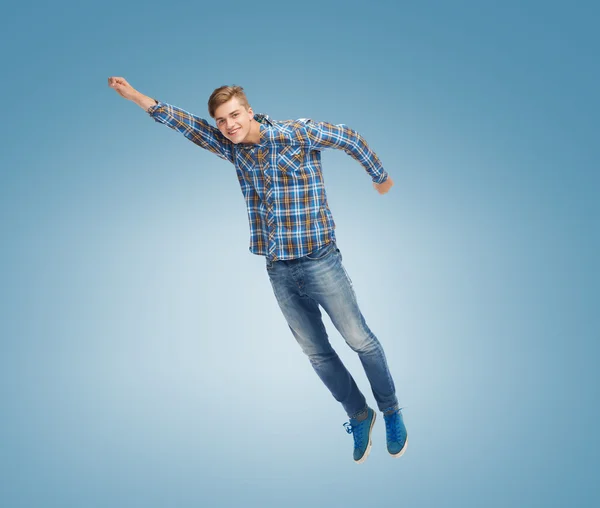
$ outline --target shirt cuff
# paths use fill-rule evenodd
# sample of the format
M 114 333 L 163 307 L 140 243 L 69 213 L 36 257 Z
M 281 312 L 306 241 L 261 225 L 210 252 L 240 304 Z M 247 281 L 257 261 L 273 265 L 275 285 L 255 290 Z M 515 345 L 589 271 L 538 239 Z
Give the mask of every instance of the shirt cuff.
M 155 104 L 151 106 L 146 110 L 149 115 L 152 115 L 155 110 L 161 105 L 161 103 L 155 99 L 153 99 L 157 102 Z
M 383 183 L 387 180 L 389 175 L 388 174 L 385 170 L 382 170 L 382 171 L 379 177 L 374 179 L 373 180 L 374 183 L 379 184 Z

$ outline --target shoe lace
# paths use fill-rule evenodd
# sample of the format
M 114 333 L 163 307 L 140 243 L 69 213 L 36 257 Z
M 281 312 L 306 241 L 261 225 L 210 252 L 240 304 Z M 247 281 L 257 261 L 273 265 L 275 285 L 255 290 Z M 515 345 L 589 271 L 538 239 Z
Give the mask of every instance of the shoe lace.
M 354 425 L 353 426 L 351 422 L 347 422 L 342 425 L 346 428 L 345 429 L 348 434 L 353 434 L 354 442 L 354 448 L 362 448 L 364 436 L 364 425 L 358 424 Z
M 386 427 L 386 431 L 389 441 L 399 441 L 400 439 L 399 411 L 397 411 L 389 415 L 384 418 Z

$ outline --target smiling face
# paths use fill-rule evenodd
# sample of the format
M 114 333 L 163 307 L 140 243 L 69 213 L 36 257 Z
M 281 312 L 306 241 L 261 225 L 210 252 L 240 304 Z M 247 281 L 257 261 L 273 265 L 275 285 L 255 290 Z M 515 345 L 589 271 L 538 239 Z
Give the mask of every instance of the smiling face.
M 242 143 L 246 141 L 251 133 L 251 128 L 254 115 L 251 107 L 243 105 L 237 97 L 233 97 L 216 108 L 214 116 L 217 127 L 223 135 L 233 143 Z

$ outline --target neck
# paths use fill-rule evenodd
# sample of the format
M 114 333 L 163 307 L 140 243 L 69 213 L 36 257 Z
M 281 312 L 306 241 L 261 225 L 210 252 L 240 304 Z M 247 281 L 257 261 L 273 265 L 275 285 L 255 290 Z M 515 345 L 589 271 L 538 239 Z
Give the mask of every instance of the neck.
M 243 142 L 250 144 L 260 144 L 260 124 L 255 119 L 251 119 L 250 128 L 249 132 L 247 136 Z

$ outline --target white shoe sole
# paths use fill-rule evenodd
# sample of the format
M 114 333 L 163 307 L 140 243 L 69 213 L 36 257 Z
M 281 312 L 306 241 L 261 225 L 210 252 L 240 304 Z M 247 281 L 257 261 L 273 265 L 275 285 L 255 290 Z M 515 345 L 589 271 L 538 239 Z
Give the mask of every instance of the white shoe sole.
M 401 456 L 405 453 L 407 447 L 408 441 L 408 436 L 403 447 L 398 453 L 394 454 L 390 454 L 392 457 L 397 458 Z

